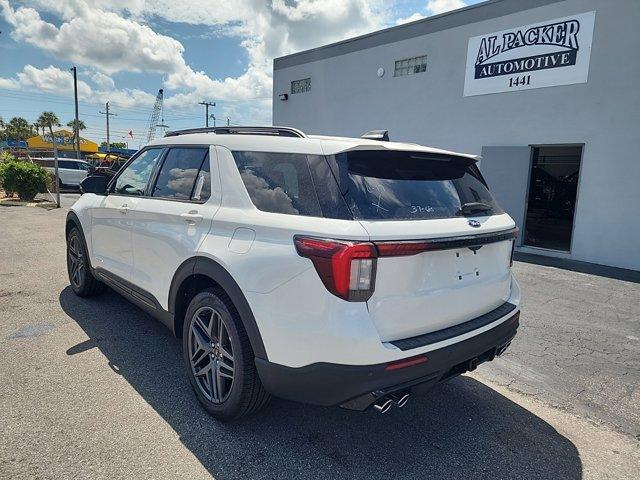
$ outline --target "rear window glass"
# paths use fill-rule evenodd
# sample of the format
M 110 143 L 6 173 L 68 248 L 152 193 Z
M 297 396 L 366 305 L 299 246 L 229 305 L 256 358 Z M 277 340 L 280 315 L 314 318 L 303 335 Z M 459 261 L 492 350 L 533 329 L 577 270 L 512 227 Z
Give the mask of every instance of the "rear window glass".
M 257 209 L 267 212 L 311 216 L 322 216 L 320 207 L 312 180 L 306 155 L 298 154 L 234 151 L 233 155 L 243 182 L 252 201 Z
M 375 220 L 380 219 L 385 220 L 449 218 L 463 215 L 470 205 L 461 210 L 464 204 L 471 204 L 487 210 L 474 214 L 485 215 L 503 213 L 484 183 L 474 161 L 462 157 L 440 156 L 408 152 L 380 151 L 358 151 L 336 155 L 335 160 L 339 173 L 341 189 L 354 216 L 359 219 Z

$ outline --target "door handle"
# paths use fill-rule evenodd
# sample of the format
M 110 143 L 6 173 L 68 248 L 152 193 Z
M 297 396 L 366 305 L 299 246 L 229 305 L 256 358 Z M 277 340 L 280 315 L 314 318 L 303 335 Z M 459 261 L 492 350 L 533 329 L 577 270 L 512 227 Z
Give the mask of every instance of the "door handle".
M 184 219 L 187 224 L 193 225 L 199 222 L 203 219 L 203 215 L 200 214 L 195 211 L 191 211 L 187 213 L 183 213 L 179 216 Z
M 127 204 L 123 204 L 119 209 L 121 213 L 122 214 L 126 214 L 130 209 Z

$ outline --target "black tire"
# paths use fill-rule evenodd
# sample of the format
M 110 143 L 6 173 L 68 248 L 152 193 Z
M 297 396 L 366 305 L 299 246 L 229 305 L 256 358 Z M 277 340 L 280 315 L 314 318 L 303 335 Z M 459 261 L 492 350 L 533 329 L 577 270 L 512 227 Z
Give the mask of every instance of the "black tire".
M 183 358 L 189 380 L 199 401 L 210 415 L 221 421 L 229 421 L 253 414 L 265 406 L 270 397 L 262 385 L 255 366 L 255 356 L 242 321 L 234 305 L 223 290 L 216 288 L 211 288 L 197 294 L 191 301 L 186 313 L 183 330 Z M 226 363 L 234 367 L 226 372 L 232 374 L 232 379 L 219 377 L 218 394 L 216 399 L 214 384 L 214 372 L 225 371 Z M 195 333 L 191 328 L 196 325 L 205 327 L 215 325 L 208 330 L 218 330 L 220 339 L 201 328 Z M 209 353 L 202 346 L 201 340 L 209 340 Z M 217 326 L 210 322 L 221 322 L 226 333 L 220 331 Z M 207 362 L 210 362 L 207 374 L 196 375 L 196 369 L 200 372 L 207 369 Z M 204 324 L 196 319 L 201 315 L 205 316 Z M 192 365 L 192 356 L 198 359 L 196 365 Z M 199 336 L 204 330 L 205 338 Z M 210 321 L 205 317 L 210 312 Z M 227 353 L 232 359 L 227 359 Z
M 83 235 L 77 227 L 72 227 L 67 236 L 67 266 L 68 274 L 71 286 L 75 294 L 81 297 L 89 297 L 100 293 L 104 291 L 105 285 L 97 280 L 92 274 L 84 240 Z

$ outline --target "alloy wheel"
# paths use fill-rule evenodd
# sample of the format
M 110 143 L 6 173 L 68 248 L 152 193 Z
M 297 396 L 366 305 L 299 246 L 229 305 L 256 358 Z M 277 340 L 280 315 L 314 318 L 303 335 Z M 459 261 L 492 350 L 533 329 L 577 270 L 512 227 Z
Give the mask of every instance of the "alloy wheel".
M 69 273 L 70 279 L 74 286 L 78 288 L 81 288 L 85 272 L 85 268 L 84 257 L 81 244 L 77 235 L 71 235 L 68 244 L 68 257 Z
M 213 403 L 223 403 L 230 394 L 234 376 L 234 357 L 228 328 L 220 313 L 211 307 L 206 306 L 198 309 L 194 314 L 191 320 L 188 343 L 191 369 L 197 384 L 202 394 Z

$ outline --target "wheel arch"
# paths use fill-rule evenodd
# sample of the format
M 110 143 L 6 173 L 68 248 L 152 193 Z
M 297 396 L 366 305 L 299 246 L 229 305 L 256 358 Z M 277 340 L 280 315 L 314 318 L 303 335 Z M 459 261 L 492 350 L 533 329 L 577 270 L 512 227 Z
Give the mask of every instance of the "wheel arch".
M 173 317 L 173 331 L 177 338 L 181 336 L 187 308 L 191 298 L 200 291 L 206 288 L 215 287 L 222 289 L 232 301 L 242 321 L 248 336 L 254 353 L 257 358 L 267 359 L 266 351 L 253 313 L 242 291 L 231 275 L 224 267 L 214 260 L 207 257 L 197 256 L 188 259 L 182 263 L 175 273 L 170 287 L 168 303 L 168 308 Z

